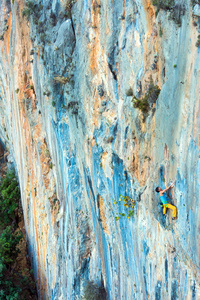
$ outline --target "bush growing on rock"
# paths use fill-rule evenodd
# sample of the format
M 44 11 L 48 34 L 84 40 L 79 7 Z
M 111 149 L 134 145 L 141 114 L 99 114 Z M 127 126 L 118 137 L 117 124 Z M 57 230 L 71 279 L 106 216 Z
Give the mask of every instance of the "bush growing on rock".
M 170 11 L 169 19 L 171 19 L 179 26 L 181 26 L 181 18 L 185 13 L 185 8 L 184 4 L 177 4 L 176 5 L 175 0 L 154 0 L 152 1 L 153 5 L 157 7 L 156 15 L 156 17 L 161 8 L 162 9 L 166 11 Z
M 140 99 L 134 96 L 132 100 L 134 107 L 140 109 L 144 114 L 148 113 L 148 112 L 153 104 L 155 103 L 160 93 L 160 88 L 156 85 L 154 85 L 152 79 L 151 80 L 148 89 L 144 97 Z
M 22 15 L 24 16 L 22 17 L 27 17 L 29 20 L 29 17 L 33 14 L 35 9 L 37 5 L 35 4 L 34 3 L 34 2 L 29 0 L 29 1 L 26 2 L 26 5 L 24 9 Z
M 71 109 L 71 113 L 76 115 L 77 113 L 78 115 L 79 105 L 77 101 L 72 101 L 68 104 L 67 109 Z
M 24 8 L 22 13 L 23 17 L 25 17 L 29 20 L 31 16 L 34 16 L 34 18 L 39 19 L 41 10 L 43 9 L 43 5 L 41 4 L 37 4 L 33 1 L 29 0 L 25 2 L 25 8 Z
M 115 217 L 116 222 L 117 221 L 122 217 L 126 217 L 126 215 L 128 219 L 133 216 L 134 212 L 134 207 L 136 204 L 135 200 L 134 200 L 128 196 L 123 196 L 121 194 L 118 200 L 118 201 L 113 200 L 113 201 L 115 205 L 119 204 L 118 205 L 123 203 L 124 209 L 125 209 L 125 213 L 117 213 Z
M 140 109 L 143 113 L 147 113 L 149 111 L 149 107 L 148 98 L 145 94 L 145 97 L 141 99 L 139 99 L 134 96 L 133 99 L 134 108 L 136 108 Z
M 75 0 L 66 0 L 65 4 L 65 8 L 66 14 L 65 16 L 70 19 L 71 17 L 71 11 L 73 4 L 77 1 Z
M 173 20 L 180 28 L 181 25 L 181 18 L 185 13 L 185 8 L 184 4 L 176 4 L 172 10 L 171 10 L 170 14 L 169 19 Z
M 20 196 L 20 192 L 19 187 L 14 171 L 9 171 L 6 176 L 3 180 L 0 187 L 0 226 L 2 227 L 6 227 L 4 226 L 8 225 L 15 220 L 15 211 L 19 204 Z
M 129 96 L 133 96 L 133 92 L 132 88 L 130 88 L 126 91 L 126 95 Z
M 152 2 L 155 7 L 156 5 L 158 10 L 162 9 L 165 10 L 169 10 L 173 8 L 175 4 L 175 1 L 173 0 L 153 0 Z
M 69 11 L 70 11 L 73 5 L 76 1 L 77 0 L 66 0 L 65 7 L 66 10 Z
M 196 43 L 196 47 L 199 47 L 200 45 L 200 35 L 198 35 L 198 38 Z

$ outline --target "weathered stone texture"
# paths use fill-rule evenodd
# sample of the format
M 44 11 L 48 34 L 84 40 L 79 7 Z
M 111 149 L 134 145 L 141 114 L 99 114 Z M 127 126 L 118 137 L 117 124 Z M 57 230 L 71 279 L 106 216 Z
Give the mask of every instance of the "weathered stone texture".
M 154 299 L 200 299 L 200 243 L 199 238 L 200 224 L 199 207 L 200 185 L 200 138 L 199 93 L 200 79 L 199 72 L 200 62 L 199 49 L 195 46 L 199 32 L 193 23 L 193 9 L 189 0 L 184 1 L 185 12 L 181 19 L 181 27 L 169 19 L 170 11 L 160 10 L 155 17 L 156 9 L 149 0 L 78 0 L 72 5 L 71 18 L 65 7 L 66 1 L 56 0 L 34 1 L 36 6 L 28 18 L 22 14 L 26 2 L 20 0 L 0 2 L 0 32 L 3 36 L 0 43 L 0 137 L 10 151 L 10 160 L 14 160 L 19 176 L 23 207 L 30 252 L 41 299 L 80 299 L 87 281 L 103 282 L 111 300 Z M 171 194 L 172 202 L 178 207 L 178 221 L 171 221 L 171 211 L 164 217 L 154 190 L 157 185 L 163 187 L 172 180 L 176 180 L 176 185 Z M 134 96 L 141 99 L 147 91 L 151 79 L 161 90 L 156 103 L 152 103 L 146 119 L 141 111 L 133 106 L 132 97 L 126 94 L 131 87 Z M 121 195 L 130 197 L 136 201 L 133 217 L 114 218 L 120 214 L 127 213 L 127 208 L 118 200 Z

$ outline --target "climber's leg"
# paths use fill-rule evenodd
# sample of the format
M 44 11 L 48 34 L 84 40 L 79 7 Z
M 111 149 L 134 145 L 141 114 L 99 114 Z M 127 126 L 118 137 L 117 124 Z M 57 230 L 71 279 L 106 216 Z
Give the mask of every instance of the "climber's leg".
M 177 217 L 177 209 L 174 205 L 168 204 L 168 208 L 172 209 L 173 213 L 172 212 L 172 217 L 175 218 Z
M 167 209 L 166 205 L 163 205 L 163 214 L 165 215 L 167 211 Z

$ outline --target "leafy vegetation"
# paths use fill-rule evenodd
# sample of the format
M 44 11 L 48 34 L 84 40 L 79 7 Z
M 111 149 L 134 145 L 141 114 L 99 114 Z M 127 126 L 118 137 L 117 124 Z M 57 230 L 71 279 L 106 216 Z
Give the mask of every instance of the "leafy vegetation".
M 141 99 L 139 99 L 134 96 L 132 102 L 133 100 L 134 108 L 136 108 L 140 109 L 143 113 L 147 113 L 149 111 L 149 107 L 148 98 L 145 94 L 145 97 Z
M 126 95 L 129 96 L 133 96 L 133 92 L 132 88 L 130 88 L 126 91 Z
M 9 171 L 6 176 L 3 180 L 0 187 L 0 225 L 3 229 L 4 227 L 12 223 L 16 219 L 16 215 L 15 211 L 19 204 L 20 196 L 20 192 L 19 187 L 14 171 Z
M 156 5 L 158 10 L 162 9 L 165 10 L 169 10 L 173 8 L 175 4 L 175 1 L 173 0 L 153 0 L 152 2 L 155 7 Z
M 67 109 L 71 109 L 71 113 L 77 115 L 78 113 L 79 107 L 79 103 L 76 101 L 72 101 L 68 104 Z
M 144 97 L 140 99 L 139 99 L 134 96 L 132 100 L 134 107 L 140 109 L 145 115 L 149 111 L 151 107 L 149 106 L 156 102 L 157 99 L 160 93 L 160 88 L 156 85 L 153 84 L 153 80 L 151 78 L 150 83 L 148 89 Z
M 88 281 L 85 288 L 83 300 L 106 300 L 107 298 L 107 294 L 105 289 L 103 285 L 104 284 L 99 285 L 93 282 L 94 281 Z
M 22 289 L 19 285 L 15 285 L 13 280 L 11 280 L 15 278 L 13 278 L 5 279 L 6 271 L 5 265 L 4 265 L 0 263 L 0 300 L 10 299 L 15 300 L 21 299 L 20 298 L 20 294 L 22 291 Z
M 196 47 L 199 47 L 200 45 L 200 35 L 198 35 L 198 38 L 196 43 Z
M 20 241 L 22 240 L 23 236 L 22 232 L 17 228 L 19 215 L 18 214 L 20 196 L 20 192 L 18 182 L 14 170 L 12 170 L 7 172 L 5 178 L 1 181 L 0 190 L 0 258 L 0 300 L 36 299 L 35 294 L 35 285 L 33 281 L 30 276 L 26 277 L 27 276 L 22 275 L 22 271 L 16 269 L 16 261 L 20 252 Z
M 185 13 L 185 8 L 184 4 L 177 4 L 176 5 L 175 0 L 154 0 L 152 1 L 153 5 L 157 7 L 156 16 L 157 16 L 160 10 L 160 9 L 171 12 L 170 13 L 169 18 L 173 20 L 178 26 L 181 26 L 181 18 Z
M 43 22 L 39 21 L 40 17 L 42 16 L 43 6 L 41 3 L 35 3 L 35 1 L 30 0 L 26 0 L 25 2 L 25 6 L 23 10 L 22 15 L 24 17 L 29 21 L 31 20 L 36 26 L 37 30 L 37 36 L 40 37 L 40 42 L 44 44 L 46 40 L 46 26 Z M 31 55 L 35 54 L 32 52 L 31 52 L 32 53 Z
M 65 5 L 66 16 L 67 18 L 71 18 L 71 11 L 73 4 L 77 1 L 75 0 L 66 0 Z
M 43 94 L 45 97 L 45 94 L 48 98 L 49 97 L 51 93 L 49 92 L 51 91 L 44 91 Z
M 27 2 L 26 0 L 26 4 L 24 9 L 22 13 L 23 17 L 27 17 L 28 20 L 32 14 L 34 14 L 37 8 L 37 4 L 33 3 L 35 2 L 33 1 L 28 0 Z
M 0 237 L 0 259 L 1 263 L 7 265 L 14 262 L 20 252 L 17 246 L 22 238 L 22 233 L 20 232 L 13 232 L 11 228 L 11 226 L 7 226 L 6 229 L 4 229 Z
M 128 196 L 123 196 L 121 194 L 118 200 L 118 201 L 113 200 L 113 201 L 115 205 L 119 205 L 123 203 L 124 209 L 125 209 L 123 213 L 116 213 L 115 220 L 117 221 L 122 217 L 127 217 L 129 219 L 133 216 L 135 203 L 135 200 L 134 200 Z

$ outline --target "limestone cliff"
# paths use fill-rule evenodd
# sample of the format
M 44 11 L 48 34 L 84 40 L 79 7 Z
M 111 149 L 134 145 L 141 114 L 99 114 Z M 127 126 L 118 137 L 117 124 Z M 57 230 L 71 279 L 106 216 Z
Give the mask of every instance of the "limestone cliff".
M 28 243 L 37 282 L 38 292 L 42 299 L 81 299 L 87 281 L 103 282 L 111 300 L 124 299 L 200 299 L 200 243 L 199 239 L 200 225 L 199 200 L 200 192 L 200 120 L 199 116 L 200 56 L 198 35 L 200 10 L 199 1 L 179 0 L 174 1 L 150 0 L 37 0 L 33 1 L 13 0 L 0 0 L 0 138 L 10 152 L 9 159 L 15 163 L 19 177 Z M 171 212 L 163 216 L 155 190 L 156 185 L 163 187 L 172 180 L 177 180 L 171 196 L 172 202 L 178 209 L 178 221 L 171 221 Z M 161 92 L 148 99 L 150 86 Z M 124 197 L 134 201 L 130 211 Z

